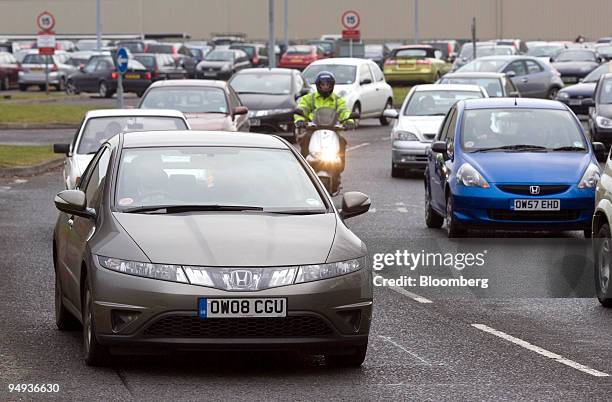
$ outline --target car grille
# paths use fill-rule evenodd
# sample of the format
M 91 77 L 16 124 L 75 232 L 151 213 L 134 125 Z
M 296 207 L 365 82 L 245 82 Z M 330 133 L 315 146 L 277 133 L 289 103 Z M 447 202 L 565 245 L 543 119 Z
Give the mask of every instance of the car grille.
M 571 209 L 556 211 L 517 211 L 497 209 L 492 209 L 487 211 L 490 219 L 502 221 L 570 221 L 578 219 L 580 215 L 580 210 L 571 210 Z
M 533 195 L 530 191 L 530 185 L 499 185 L 498 188 L 503 191 L 509 193 L 521 195 Z M 539 187 L 539 194 L 534 194 L 540 196 L 545 195 L 549 195 L 563 193 L 569 189 L 569 185 L 543 185 Z
M 334 333 L 329 325 L 319 317 L 311 316 L 292 316 L 281 318 L 231 318 L 201 319 L 196 316 L 167 316 L 156 321 L 143 332 L 145 336 L 157 338 L 268 338 L 291 337 L 316 337 L 328 335 Z

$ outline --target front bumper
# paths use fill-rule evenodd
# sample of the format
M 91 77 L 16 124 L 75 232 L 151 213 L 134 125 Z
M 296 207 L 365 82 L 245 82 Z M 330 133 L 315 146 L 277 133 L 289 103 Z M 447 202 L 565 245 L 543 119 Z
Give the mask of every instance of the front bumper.
M 195 70 L 195 78 L 200 79 L 225 80 L 228 80 L 232 75 L 231 71 L 214 70 L 207 69 L 202 70 Z
M 523 230 L 581 230 L 590 227 L 594 209 L 594 202 L 595 194 L 594 189 L 578 189 L 576 185 L 571 185 L 565 192 L 543 196 L 533 196 L 506 192 L 499 189 L 499 183 L 491 183 L 489 189 L 469 187 L 453 184 L 452 189 L 455 213 L 455 219 L 467 226 L 482 226 L 491 228 Z M 560 211 L 541 212 L 529 211 L 514 211 L 511 207 L 514 199 L 560 199 Z
M 608 146 L 612 144 L 612 128 L 602 128 L 598 126 L 597 125 L 591 134 L 592 136 L 592 142 L 601 142 Z
M 158 351 L 165 349 L 198 349 L 205 350 L 236 349 L 333 350 L 341 345 L 362 345 L 367 343 L 372 311 L 372 276 L 370 270 L 365 269 L 336 278 L 252 292 L 232 292 L 192 285 L 143 278 L 110 271 L 93 262 L 95 266 L 91 275 L 94 298 L 94 316 L 97 338 L 101 343 L 111 347 L 128 349 L 133 346 L 140 346 L 146 349 L 152 348 Z M 249 319 L 239 318 L 199 319 L 198 314 L 198 301 L 200 297 L 215 298 L 250 298 L 287 297 L 287 318 L 263 318 Z M 137 314 L 137 318 L 120 329 L 113 325 L 112 315 L 118 313 Z M 296 328 L 302 328 L 304 333 L 296 332 Z
M 272 133 L 287 137 L 294 137 L 293 128 L 293 112 L 267 115 L 258 115 L 257 111 L 252 111 L 254 112 L 249 114 L 249 121 L 252 132 L 265 133 Z
M 576 114 L 586 115 L 589 111 L 589 105 L 585 104 L 586 99 L 593 101 L 591 98 L 561 98 L 557 97 L 556 100 L 566 105 Z
M 399 141 L 397 140 L 392 142 L 392 162 L 394 167 L 407 168 L 425 169 L 427 162 L 427 151 L 432 144 L 428 142 L 410 141 Z
M 41 72 L 32 72 L 26 73 L 20 72 L 18 80 L 19 84 L 32 85 L 38 85 L 46 83 L 46 79 L 44 70 Z M 58 72 L 49 72 L 48 76 L 49 84 L 56 85 L 60 84 L 60 80 L 61 74 Z

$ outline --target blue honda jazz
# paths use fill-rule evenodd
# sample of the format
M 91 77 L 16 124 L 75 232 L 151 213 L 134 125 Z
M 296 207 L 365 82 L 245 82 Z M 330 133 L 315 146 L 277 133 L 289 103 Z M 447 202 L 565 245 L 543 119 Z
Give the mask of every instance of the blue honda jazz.
M 591 221 L 594 209 L 595 186 L 601 175 L 595 152 L 603 152 L 603 144 L 589 142 L 579 121 L 568 107 L 557 101 L 521 98 L 485 98 L 459 101 L 450 109 L 429 151 L 425 177 L 425 219 L 428 227 L 441 228 L 445 220 L 448 237 L 457 237 L 469 228 L 478 228 L 510 230 L 583 230 L 586 238 L 591 236 Z

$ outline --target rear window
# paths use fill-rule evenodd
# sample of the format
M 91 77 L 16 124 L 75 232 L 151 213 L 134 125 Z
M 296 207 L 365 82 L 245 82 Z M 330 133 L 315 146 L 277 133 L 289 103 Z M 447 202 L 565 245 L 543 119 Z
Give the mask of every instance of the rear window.
M 229 113 L 225 93 L 222 89 L 213 87 L 161 87 L 150 89 L 143 99 L 140 108 L 145 109 L 167 109 L 178 110 L 184 113 L 221 113 L 225 114 Z
M 409 99 L 404 112 L 405 116 L 445 116 L 452 106 L 457 102 L 461 100 L 477 98 L 482 98 L 481 92 L 471 91 L 434 90 L 431 91 L 417 91 Z
M 23 60 L 23 64 L 45 64 L 45 56 L 37 54 L 27 54 Z M 53 58 L 49 57 L 47 62 L 51 64 L 53 64 Z
M 394 54 L 393 57 L 402 58 L 410 58 L 427 57 L 428 51 L 424 49 L 399 49 L 401 50 L 397 50 Z
M 443 77 L 440 83 L 444 84 L 477 85 L 485 89 L 490 97 L 503 97 L 503 91 L 500 79 L 496 78 L 483 78 L 461 77 L 451 77 L 447 78 Z
M 148 69 L 154 69 L 155 67 L 155 57 L 153 56 L 134 56 L 134 59 L 139 62 L 145 67 Z
M 160 53 L 173 54 L 174 52 L 174 46 L 172 45 L 158 44 L 150 44 L 147 49 L 148 54 L 149 53 Z
M 230 49 L 238 49 L 244 51 L 250 57 L 248 58 L 252 58 L 254 54 L 255 48 L 251 46 L 236 46 L 232 45 L 231 47 L 230 45 Z

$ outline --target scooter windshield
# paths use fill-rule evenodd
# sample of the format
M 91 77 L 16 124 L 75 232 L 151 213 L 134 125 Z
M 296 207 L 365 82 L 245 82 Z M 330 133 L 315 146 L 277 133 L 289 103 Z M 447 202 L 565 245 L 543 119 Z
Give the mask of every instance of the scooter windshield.
M 314 117 L 313 121 L 317 126 L 322 127 L 320 126 L 330 127 L 335 125 L 337 121 L 338 117 L 337 111 L 332 108 L 318 108 L 314 113 Z

